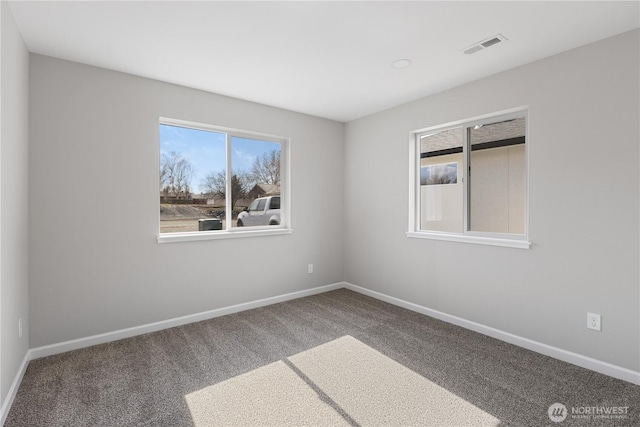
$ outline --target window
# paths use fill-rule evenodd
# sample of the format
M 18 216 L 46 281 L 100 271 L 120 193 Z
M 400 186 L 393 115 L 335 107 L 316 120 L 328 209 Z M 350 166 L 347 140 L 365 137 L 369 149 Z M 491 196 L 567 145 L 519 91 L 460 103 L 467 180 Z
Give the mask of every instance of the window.
M 258 200 L 254 200 L 251 204 L 248 209 L 248 211 L 257 211 L 258 209 L 258 205 L 260 201 Z
M 273 197 L 271 203 L 271 208 L 274 209 L 280 209 L 280 197 Z
M 287 180 L 287 161 L 288 139 L 171 119 L 161 119 L 159 126 L 160 158 L 159 167 L 159 242 L 252 236 L 288 232 L 289 204 Z M 251 219 L 243 221 L 244 216 L 251 214 Z
M 521 110 L 508 113 L 473 119 L 413 132 L 411 146 L 411 212 L 408 236 L 525 248 L 530 246 L 527 236 L 527 111 Z

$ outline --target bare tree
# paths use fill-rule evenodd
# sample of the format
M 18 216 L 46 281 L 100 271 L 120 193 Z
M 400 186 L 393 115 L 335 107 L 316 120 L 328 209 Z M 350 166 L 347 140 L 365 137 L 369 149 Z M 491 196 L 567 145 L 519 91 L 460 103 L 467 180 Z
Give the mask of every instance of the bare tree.
M 221 197 L 226 199 L 226 171 L 223 170 L 219 172 L 212 172 L 206 175 L 204 179 L 201 182 L 201 187 L 204 193 L 213 196 Z M 247 196 L 247 194 L 250 189 L 251 180 L 247 173 L 240 172 L 231 176 L 231 197 L 232 209 L 234 208 L 237 201 Z
M 204 179 L 202 179 L 200 185 L 202 193 L 206 194 L 210 196 L 224 196 L 226 189 L 226 172 L 223 170 L 217 173 L 215 172 L 211 172 L 206 175 Z
M 249 179 L 255 183 L 280 185 L 280 150 L 272 150 L 272 151 L 264 153 L 256 158 L 252 166 Z
M 161 191 L 167 195 L 177 197 L 186 197 L 190 196 L 190 182 L 193 175 L 193 168 L 190 162 L 179 153 L 173 151 L 168 153 L 163 153 L 161 157 L 160 180 L 160 185 Z
M 168 178 L 168 171 L 163 162 L 161 160 L 160 176 L 160 180 L 159 185 L 160 183 L 160 191 L 164 193 L 166 195 L 167 191 L 166 186 Z

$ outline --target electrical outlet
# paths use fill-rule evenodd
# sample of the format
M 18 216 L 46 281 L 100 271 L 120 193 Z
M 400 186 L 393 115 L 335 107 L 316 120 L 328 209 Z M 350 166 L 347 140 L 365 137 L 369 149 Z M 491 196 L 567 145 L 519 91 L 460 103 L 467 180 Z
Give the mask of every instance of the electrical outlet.
M 313 264 L 308 264 L 308 273 L 311 274 L 313 273 Z
M 18 337 L 21 338 L 22 338 L 23 331 L 22 330 L 22 321 L 21 317 L 18 321 Z
M 592 313 L 587 313 L 587 328 L 598 331 L 601 331 L 601 316 L 600 314 Z

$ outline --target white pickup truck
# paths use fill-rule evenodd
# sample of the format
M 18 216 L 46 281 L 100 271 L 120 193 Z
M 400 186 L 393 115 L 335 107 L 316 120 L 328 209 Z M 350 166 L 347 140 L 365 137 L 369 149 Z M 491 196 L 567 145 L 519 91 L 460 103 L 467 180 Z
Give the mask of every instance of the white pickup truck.
M 238 215 L 237 224 L 238 227 L 245 226 L 279 225 L 281 224 L 280 210 L 280 196 L 269 196 L 255 199 L 253 202 Z

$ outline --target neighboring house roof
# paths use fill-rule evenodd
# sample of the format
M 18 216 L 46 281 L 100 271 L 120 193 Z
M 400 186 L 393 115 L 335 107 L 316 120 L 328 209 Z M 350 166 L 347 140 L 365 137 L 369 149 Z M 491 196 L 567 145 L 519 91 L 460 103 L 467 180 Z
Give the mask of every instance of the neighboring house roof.
M 274 195 L 280 194 L 280 186 L 275 184 L 255 184 L 253 188 L 249 192 L 249 194 Z
M 473 145 L 489 142 L 506 140 L 520 137 L 525 135 L 525 122 L 524 117 L 495 123 L 489 124 L 472 129 L 473 137 L 472 141 Z M 442 131 L 435 131 L 433 134 L 425 136 L 421 141 L 421 153 L 427 153 L 456 148 L 463 146 L 461 128 L 455 128 Z

